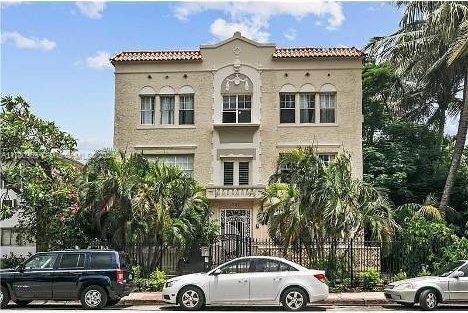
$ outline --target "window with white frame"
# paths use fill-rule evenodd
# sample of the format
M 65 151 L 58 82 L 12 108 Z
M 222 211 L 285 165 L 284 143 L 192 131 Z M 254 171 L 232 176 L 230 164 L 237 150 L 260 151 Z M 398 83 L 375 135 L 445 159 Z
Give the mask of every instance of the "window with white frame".
M 251 95 L 223 95 L 223 113 L 222 117 L 223 123 L 251 123 Z
M 315 123 L 315 94 L 311 93 L 303 93 L 301 94 L 300 95 L 300 122 L 303 123 Z
M 140 113 L 140 124 L 143 125 L 153 125 L 155 122 L 155 96 L 143 95 L 141 96 L 140 97 L 141 102 Z
M 295 123 L 295 94 L 291 93 L 281 93 L 280 96 L 280 123 Z
M 169 96 L 160 96 L 161 114 L 161 124 L 174 124 L 174 114 L 175 100 L 175 96 L 171 95 L 167 95 Z
M 180 95 L 179 98 L 179 124 L 184 125 L 189 125 L 194 124 L 194 97 L 193 93 L 188 95 Z
M 334 153 L 320 153 L 318 155 L 321 161 L 322 161 L 326 164 L 330 164 L 329 163 L 334 161 L 336 157 L 336 154 Z
M 0 230 L 1 238 L 0 238 L 2 247 L 3 246 L 20 246 L 21 242 L 18 240 L 18 236 L 17 232 L 15 232 L 13 228 L 3 228 L 1 229 Z
M 223 185 L 228 186 L 233 185 L 237 186 L 242 185 L 251 185 L 250 168 L 250 161 L 233 161 L 229 160 L 223 162 Z
M 167 165 L 176 166 L 183 170 L 186 174 L 192 177 L 193 177 L 194 163 L 194 156 L 191 154 L 177 154 L 175 155 L 156 155 L 155 157 L 158 161 Z M 149 157 L 152 158 L 154 157 Z
M 320 123 L 335 123 L 336 121 L 336 93 L 321 93 L 320 96 Z

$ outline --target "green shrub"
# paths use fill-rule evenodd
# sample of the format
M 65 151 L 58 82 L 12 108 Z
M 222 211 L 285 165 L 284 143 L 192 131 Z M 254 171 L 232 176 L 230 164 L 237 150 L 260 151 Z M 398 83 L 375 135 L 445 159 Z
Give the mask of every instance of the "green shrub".
M 400 271 L 392 277 L 392 281 L 397 281 L 404 280 L 408 278 L 407 273 L 400 269 Z
M 0 269 L 14 268 L 19 265 L 25 261 L 29 258 L 31 254 L 28 254 L 28 256 L 21 256 L 16 255 L 11 252 L 10 255 L 3 255 L 0 260 Z
M 380 276 L 380 272 L 375 268 L 368 268 L 367 270 L 357 273 L 356 279 L 358 284 L 365 290 L 369 291 L 373 291 L 374 290 L 382 284 L 382 280 Z
M 137 291 L 143 292 L 146 291 L 161 291 L 167 279 L 165 272 L 158 270 L 153 271 L 148 278 L 142 277 L 142 270 L 141 266 L 137 265 L 132 267 L 133 281 L 137 288 Z
M 422 265 L 421 269 L 418 274 L 418 276 L 430 276 L 431 274 L 431 272 L 429 270 L 427 265 Z

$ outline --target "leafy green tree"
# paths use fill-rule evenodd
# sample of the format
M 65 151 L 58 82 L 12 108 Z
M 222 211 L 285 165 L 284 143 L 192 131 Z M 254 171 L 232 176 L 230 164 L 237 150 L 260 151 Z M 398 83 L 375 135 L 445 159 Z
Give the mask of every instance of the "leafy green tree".
M 28 103 L 21 97 L 14 98 L 6 96 L 1 98 L 0 135 L 0 151 L 1 177 L 4 181 L 7 189 L 11 189 L 21 197 L 21 201 L 17 207 L 2 206 L 1 219 L 10 218 L 14 213 L 19 213 L 19 224 L 18 228 L 21 237 L 26 240 L 36 240 L 40 246 L 60 245 L 61 241 L 85 235 L 81 232 L 79 215 L 80 211 L 77 188 L 75 182 L 80 172 L 80 167 L 78 163 L 64 156 L 76 150 L 76 141 L 72 136 L 60 130 L 54 123 L 42 120 L 33 114 Z
M 460 114 L 459 125 L 451 162 L 440 203 L 441 209 L 445 210 L 449 203 L 460 165 L 466 140 L 468 125 L 468 56 L 468 4 L 464 2 L 449 1 L 429 2 L 414 1 L 399 3 L 406 8 L 398 31 L 388 36 L 373 38 L 368 47 L 369 52 L 379 60 L 388 61 L 395 66 L 399 74 L 404 78 L 413 80 L 422 85 L 419 89 L 427 91 L 436 90 L 432 94 L 438 102 L 436 109 L 439 131 L 441 135 L 447 110 Z M 463 85 L 463 100 L 458 102 L 452 101 L 462 83 Z M 421 111 L 426 111 L 427 103 L 416 102 L 416 108 Z M 431 98 L 425 96 L 426 100 Z

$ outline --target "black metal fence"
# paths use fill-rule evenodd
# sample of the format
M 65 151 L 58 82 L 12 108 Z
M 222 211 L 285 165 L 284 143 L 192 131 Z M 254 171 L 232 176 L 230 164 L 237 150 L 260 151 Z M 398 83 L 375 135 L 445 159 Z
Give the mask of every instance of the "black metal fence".
M 61 248 L 95 248 L 104 247 L 124 250 L 128 255 L 131 264 L 141 265 L 145 275 L 156 269 L 165 271 L 169 276 L 208 270 L 233 259 L 244 256 L 269 256 L 282 257 L 308 268 L 325 270 L 327 278 L 331 287 L 346 289 L 356 287 L 371 289 L 385 284 L 402 277 L 398 275 L 403 269 L 411 275 L 415 275 L 422 264 L 428 264 L 424 249 L 420 249 L 416 246 L 408 250 L 408 243 L 403 244 L 398 241 L 389 242 L 373 241 L 368 241 L 356 239 L 336 241 L 319 241 L 306 244 L 302 243 L 285 248 L 271 240 L 256 239 L 234 235 L 220 235 L 217 240 L 204 250 L 209 252 L 206 256 L 201 254 L 201 247 L 195 246 L 183 249 L 179 247 L 163 246 L 157 243 L 128 243 L 123 247 L 117 247 L 102 241 L 95 241 L 88 243 L 63 244 Z

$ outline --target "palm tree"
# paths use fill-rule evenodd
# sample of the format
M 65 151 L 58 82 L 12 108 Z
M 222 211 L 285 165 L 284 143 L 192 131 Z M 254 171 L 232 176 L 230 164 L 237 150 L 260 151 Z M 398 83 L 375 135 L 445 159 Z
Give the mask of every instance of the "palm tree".
M 460 118 L 455 147 L 449 171 L 440 203 L 440 207 L 443 211 L 447 208 L 465 145 L 468 125 L 468 84 L 468 58 L 466 57 L 468 49 L 468 4 L 464 2 L 430 2 L 415 1 L 411 2 L 401 2 L 397 5 L 405 6 L 405 11 L 400 23 L 400 29 L 390 36 L 373 38 L 367 48 L 370 53 L 382 61 L 388 61 L 395 65 L 399 72 L 403 77 L 421 82 L 425 90 L 435 89 L 438 106 L 435 116 L 439 118 L 439 129 L 445 122 L 445 116 L 446 110 L 451 110 L 460 114 Z M 463 81 L 463 101 L 453 101 L 453 96 L 456 92 Z M 421 109 L 425 108 L 423 103 Z
M 311 262 L 315 262 L 323 256 L 325 241 L 330 242 L 346 239 L 351 239 L 359 235 L 364 228 L 370 230 L 372 236 L 377 239 L 388 239 L 394 232 L 396 225 L 392 217 L 391 205 L 382 192 L 354 177 L 351 172 L 351 159 L 348 153 L 339 154 L 334 161 L 327 165 L 316 155 L 313 148 L 301 148 L 280 156 L 278 161 L 277 172 L 271 177 L 269 185 L 264 193 L 262 201 L 262 208 L 259 214 L 260 223 L 268 225 L 270 234 L 272 238 L 283 245 L 284 251 L 299 241 L 305 245 Z
M 141 179 L 145 174 L 149 167 L 148 163 L 141 155 L 135 154 L 128 156 L 121 152 L 110 149 L 105 149 L 95 153 L 89 160 L 83 170 L 83 176 L 81 186 L 81 191 L 82 205 L 92 213 L 94 225 L 101 238 L 106 240 L 111 239 L 112 244 L 121 247 L 126 244 L 127 232 L 127 227 L 132 215 L 132 208 L 135 194 L 141 185 Z

